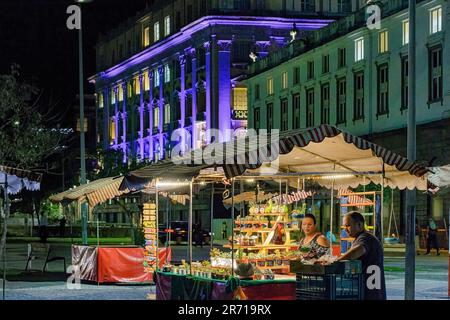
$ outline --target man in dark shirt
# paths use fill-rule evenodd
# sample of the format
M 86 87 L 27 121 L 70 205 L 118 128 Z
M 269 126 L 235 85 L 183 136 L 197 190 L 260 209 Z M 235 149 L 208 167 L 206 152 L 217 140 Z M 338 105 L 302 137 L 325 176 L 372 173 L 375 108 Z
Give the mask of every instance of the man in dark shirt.
M 343 223 L 349 236 L 355 238 L 349 250 L 337 260 L 360 260 L 362 264 L 362 269 L 364 276 L 364 299 L 369 300 L 386 300 L 386 292 L 384 272 L 383 253 L 383 249 L 381 243 L 376 237 L 365 230 L 365 225 L 364 218 L 359 212 L 353 211 L 346 214 L 344 217 Z

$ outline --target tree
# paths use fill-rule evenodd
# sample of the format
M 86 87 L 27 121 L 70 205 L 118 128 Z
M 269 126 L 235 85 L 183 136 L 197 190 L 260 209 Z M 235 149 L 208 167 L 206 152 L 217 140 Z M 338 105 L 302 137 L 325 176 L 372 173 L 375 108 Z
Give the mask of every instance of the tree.
M 19 82 L 17 67 L 13 67 L 10 75 L 0 75 L 0 139 L 1 143 L 0 154 L 0 162 L 1 164 L 24 169 L 32 169 L 38 166 L 47 158 L 59 151 L 65 138 L 69 132 L 58 128 L 49 128 L 44 126 L 44 121 L 43 117 L 39 111 L 36 101 L 32 102 L 33 96 L 37 96 L 38 90 L 30 85 Z
M 53 128 L 45 124 L 44 117 L 39 111 L 39 91 L 31 85 L 24 83 L 19 80 L 19 69 L 17 65 L 13 65 L 11 69 L 11 74 L 5 75 L 0 75 L 0 164 L 23 169 L 32 170 L 42 166 L 46 161 L 50 157 L 59 151 L 70 130 L 64 130 L 57 128 Z M 0 253 L 3 253 L 6 241 L 7 231 L 7 221 L 9 217 L 9 210 L 5 210 L 4 221 L 5 226 L 0 245 Z

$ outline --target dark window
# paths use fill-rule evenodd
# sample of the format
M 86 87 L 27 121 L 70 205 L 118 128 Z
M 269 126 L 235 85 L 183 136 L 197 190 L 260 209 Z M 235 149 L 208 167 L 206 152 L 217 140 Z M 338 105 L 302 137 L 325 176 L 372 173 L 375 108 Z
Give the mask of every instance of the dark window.
M 354 108 L 354 113 L 353 120 L 357 120 L 365 118 L 364 117 L 364 74 L 363 72 L 359 72 L 354 75 Z
M 234 9 L 239 10 L 249 10 L 250 8 L 250 0 L 234 0 Z
M 271 129 L 272 131 L 273 125 L 273 103 L 269 103 L 268 105 L 267 103 L 267 124 L 266 126 L 269 133 Z
M 201 15 L 204 15 L 205 14 L 207 9 L 206 0 L 201 0 L 200 3 L 200 9 Z
M 338 68 L 341 68 L 346 66 L 346 48 L 339 48 L 338 51 Z
M 120 47 L 119 51 L 120 49 L 119 53 L 119 57 L 121 58 L 125 57 L 124 56 L 123 44 L 120 44 L 119 49 Z
M 232 49 L 232 61 L 235 62 L 248 62 L 249 60 L 249 54 L 251 50 L 251 44 L 247 42 L 238 42 L 233 44 Z
M 283 99 L 282 101 L 281 99 L 281 125 L 280 127 L 281 131 L 285 131 L 288 130 L 288 101 L 287 99 Z
M 255 99 L 260 99 L 260 86 L 261 85 L 257 84 L 255 86 Z
M 346 78 L 342 78 L 337 80 L 337 120 L 337 124 L 347 123 L 346 122 Z
M 321 87 L 321 124 L 329 124 L 330 110 L 330 88 L 329 84 L 323 84 Z
M 254 108 L 254 129 L 258 130 L 260 127 L 261 120 L 260 117 L 260 108 Z
M 265 10 L 266 6 L 265 1 L 267 0 L 256 0 L 256 9 L 259 10 Z
M 389 113 L 388 98 L 388 89 L 389 85 L 388 76 L 388 64 L 383 64 L 378 67 L 377 78 L 377 115 L 381 115 Z
M 307 68 L 307 74 L 308 80 L 313 79 L 314 77 L 314 61 L 312 60 L 313 61 L 308 61 Z
M 300 67 L 295 67 L 293 71 L 293 84 L 296 85 L 300 83 Z
M 408 61 L 408 57 L 406 56 L 402 58 L 401 63 L 401 110 L 406 110 L 408 107 L 408 83 L 409 79 L 408 78 L 409 72 L 408 67 L 409 69 Z
M 294 94 L 292 104 L 293 102 L 293 125 L 292 123 L 293 129 L 299 129 L 300 127 L 300 94 Z
M 338 12 L 341 13 L 347 12 L 349 11 L 348 8 L 349 1 L 347 0 L 337 0 L 338 8 Z
M 322 58 L 322 73 L 324 74 L 329 72 L 329 55 L 324 55 Z
M 306 112 L 306 126 L 309 127 L 313 126 L 314 124 L 314 89 L 310 89 L 306 91 L 306 101 L 307 105 Z
M 187 24 L 193 21 L 193 7 L 192 5 L 188 5 L 187 12 Z
M 314 12 L 315 10 L 315 0 L 300 0 L 300 5 L 302 13 L 303 12 Z
M 176 17 L 175 26 L 176 30 L 179 30 L 181 27 L 181 12 L 179 11 L 176 12 Z
M 132 51 L 131 40 L 128 40 L 127 45 L 128 56 L 131 56 Z
M 442 82 L 442 48 L 440 47 L 430 49 L 429 54 L 429 102 L 433 102 L 440 101 L 442 98 L 443 83 Z

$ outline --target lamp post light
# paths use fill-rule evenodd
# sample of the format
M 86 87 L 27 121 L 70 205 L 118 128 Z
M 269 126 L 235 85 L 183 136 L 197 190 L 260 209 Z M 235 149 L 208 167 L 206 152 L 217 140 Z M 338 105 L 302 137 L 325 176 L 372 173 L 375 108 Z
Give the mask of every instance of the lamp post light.
M 79 44 L 79 87 L 80 91 L 79 95 L 80 115 L 79 122 L 80 120 L 80 184 L 82 185 L 86 184 L 86 172 L 85 139 L 84 116 L 84 89 L 83 60 L 82 33 L 82 15 L 80 14 L 80 19 L 79 38 L 78 36 Z M 82 231 L 82 241 L 84 245 L 87 245 L 87 230 L 88 210 L 87 203 L 83 202 L 81 205 Z M 94 0 L 76 0 L 74 1 L 80 5 L 80 12 L 81 14 L 81 5 L 83 4 L 92 2 Z

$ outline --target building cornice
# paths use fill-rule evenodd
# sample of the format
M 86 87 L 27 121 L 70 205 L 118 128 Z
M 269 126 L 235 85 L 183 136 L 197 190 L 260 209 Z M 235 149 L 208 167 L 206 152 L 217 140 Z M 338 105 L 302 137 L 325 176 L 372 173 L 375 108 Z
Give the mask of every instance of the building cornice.
M 88 78 L 90 82 L 94 83 L 99 79 L 108 79 L 113 78 L 125 72 L 131 67 L 136 66 L 160 54 L 169 48 L 176 46 L 190 39 L 193 34 L 207 28 L 214 26 L 237 26 L 241 27 L 250 26 L 262 27 L 276 29 L 290 30 L 295 22 L 297 28 L 307 30 L 314 30 L 325 26 L 335 20 L 304 19 L 272 17 L 240 16 L 206 16 L 184 27 L 180 31 L 157 43 L 145 49 L 137 54 L 118 64 L 104 71 L 98 73 Z

